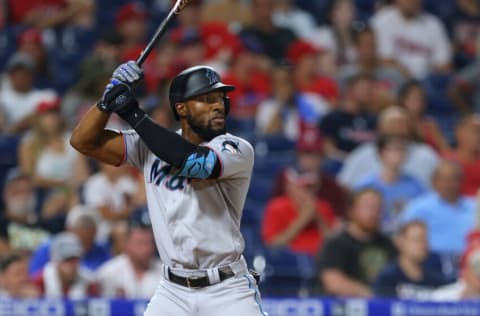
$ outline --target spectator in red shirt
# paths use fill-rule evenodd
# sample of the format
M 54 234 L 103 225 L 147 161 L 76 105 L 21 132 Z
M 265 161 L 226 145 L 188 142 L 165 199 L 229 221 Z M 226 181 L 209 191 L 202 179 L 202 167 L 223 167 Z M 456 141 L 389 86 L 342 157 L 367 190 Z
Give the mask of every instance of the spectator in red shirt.
M 121 57 L 122 60 L 126 60 L 130 59 L 130 56 L 138 56 L 144 46 L 147 28 L 146 19 L 148 15 L 146 10 L 141 3 L 134 2 L 128 3 L 118 9 L 115 19 L 116 28 L 123 38 L 123 47 Z
M 317 48 L 308 42 L 303 40 L 299 40 L 290 44 L 287 51 L 287 57 L 290 63 L 294 64 L 294 81 L 299 91 L 306 93 L 314 93 L 321 96 L 332 106 L 336 104 L 339 96 L 339 92 L 335 81 L 326 76 L 319 74 L 319 56 L 322 52 Z
M 444 154 L 444 158 L 453 160 L 461 166 L 463 170 L 463 181 L 461 187 L 461 193 L 470 196 L 474 196 L 480 187 L 480 116 L 477 114 L 473 114 L 465 117 L 459 121 L 456 130 L 456 148 Z
M 295 169 L 302 173 L 316 173 L 318 181 L 315 187 L 315 193 L 318 198 L 327 202 L 331 205 L 336 215 L 342 217 L 345 211 L 347 200 L 347 192 L 342 186 L 338 184 L 334 178 L 322 172 L 323 154 L 323 141 L 317 128 L 305 128 L 301 133 L 296 145 L 297 154 Z M 285 195 L 287 183 L 287 174 L 289 169 L 285 169 L 279 174 L 275 182 L 272 193 L 273 197 Z
M 329 203 L 319 198 L 315 195 L 316 188 L 319 179 L 316 173 L 298 173 L 291 169 L 287 174 L 286 193 L 278 197 L 273 198 L 266 206 L 265 215 L 262 228 L 262 237 L 266 245 L 273 247 L 286 247 L 291 251 L 297 253 L 304 253 L 315 256 L 322 245 L 326 235 L 331 229 L 335 222 L 335 216 Z
M 11 0 L 7 0 L 7 5 L 9 9 L 9 19 L 12 24 L 26 24 L 42 28 L 54 27 L 62 24 L 66 22 L 77 20 L 77 18 L 86 14 L 88 15 L 93 12 L 94 4 L 94 0 L 79 0 L 75 1 L 57 0 L 31 0 L 25 1 Z
M 42 271 L 33 278 L 33 282 L 38 288 L 43 296 L 50 298 L 84 299 L 89 297 L 98 295 L 98 285 L 94 283 L 91 275 L 80 267 L 80 259 L 83 255 L 83 249 L 79 239 L 74 233 L 65 232 L 57 235 L 54 239 L 51 246 L 51 261 L 46 265 Z

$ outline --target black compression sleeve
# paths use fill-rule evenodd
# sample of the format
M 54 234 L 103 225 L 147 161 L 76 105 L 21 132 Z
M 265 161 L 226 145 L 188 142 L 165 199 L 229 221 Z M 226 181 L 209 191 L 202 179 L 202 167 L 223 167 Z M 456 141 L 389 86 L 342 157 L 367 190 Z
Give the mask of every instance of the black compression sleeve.
M 189 142 L 179 135 L 164 128 L 156 123 L 142 110 L 137 108 L 127 114 L 120 116 L 133 127 L 148 148 L 159 158 L 178 169 L 182 169 L 187 158 L 192 154 L 196 152 L 201 154 L 205 151 L 206 147 L 197 146 Z M 220 174 L 221 166 L 219 161 L 217 160 L 210 176 L 210 178 L 217 178 Z

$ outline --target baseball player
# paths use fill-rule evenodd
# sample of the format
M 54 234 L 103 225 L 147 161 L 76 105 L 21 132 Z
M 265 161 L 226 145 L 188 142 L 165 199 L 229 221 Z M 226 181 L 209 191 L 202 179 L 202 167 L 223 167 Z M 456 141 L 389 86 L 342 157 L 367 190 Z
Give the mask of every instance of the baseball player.
M 256 280 L 248 270 L 243 255 L 244 241 L 240 231 L 240 221 L 253 167 L 254 153 L 252 146 L 245 140 L 226 132 L 225 120 L 230 108 L 227 93 L 234 90 L 233 86 L 222 83 L 218 73 L 212 67 L 200 66 L 188 68 L 176 76 L 171 84 L 169 94 L 170 104 L 176 119 L 180 121 L 181 129 L 176 133 L 171 132 L 153 122 L 139 107 L 130 89 L 142 78 L 142 71 L 133 60 L 121 65 L 115 70 L 102 98 L 79 122 L 71 136 L 71 145 L 82 153 L 106 163 L 116 165 L 128 163 L 140 169 L 144 173 L 148 204 L 155 240 L 163 266 L 159 284 L 145 312 L 144 316 L 204 316 L 228 315 L 233 316 L 267 315 L 262 309 Z M 117 132 L 105 128 L 112 112 L 116 113 L 132 126 L 133 130 Z

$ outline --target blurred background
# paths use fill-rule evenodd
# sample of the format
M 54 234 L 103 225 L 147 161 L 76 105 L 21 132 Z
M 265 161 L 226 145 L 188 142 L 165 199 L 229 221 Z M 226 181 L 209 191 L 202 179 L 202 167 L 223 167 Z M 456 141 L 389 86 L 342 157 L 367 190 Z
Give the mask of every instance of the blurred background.
M 249 140 L 255 147 L 255 164 L 242 222 L 247 263 L 262 274 L 260 288 L 264 297 L 356 297 L 448 301 L 480 298 L 480 233 L 478 229 L 480 194 L 480 4 L 479 0 L 192 0 L 144 63 L 145 81 L 136 91 L 142 107 L 161 125 L 174 130 L 178 127 L 170 111 L 167 95 L 170 80 L 185 67 L 204 64 L 217 68 L 226 83 L 235 85 L 228 123 L 228 131 Z M 130 167 L 114 168 L 83 157 L 69 146 L 69 136 L 77 121 L 100 97 L 116 65 L 137 57 L 173 3 L 169 0 L 0 0 L 0 297 L 27 298 L 40 297 L 148 299 L 152 294 L 160 272 L 146 208 L 142 174 Z M 112 116 L 108 127 L 119 129 L 129 128 L 118 116 Z

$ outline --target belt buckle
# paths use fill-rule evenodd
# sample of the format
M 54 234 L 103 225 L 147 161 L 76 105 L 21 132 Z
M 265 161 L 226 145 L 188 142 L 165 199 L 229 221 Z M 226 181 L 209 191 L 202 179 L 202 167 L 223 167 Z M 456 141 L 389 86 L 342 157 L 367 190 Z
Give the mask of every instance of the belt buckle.
M 186 277 L 187 287 L 193 289 L 198 289 L 202 287 L 198 286 L 194 286 L 191 284 L 191 280 L 195 280 L 201 278 L 199 277 Z

